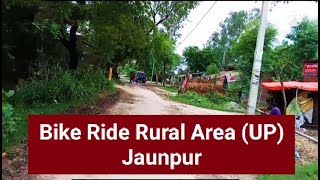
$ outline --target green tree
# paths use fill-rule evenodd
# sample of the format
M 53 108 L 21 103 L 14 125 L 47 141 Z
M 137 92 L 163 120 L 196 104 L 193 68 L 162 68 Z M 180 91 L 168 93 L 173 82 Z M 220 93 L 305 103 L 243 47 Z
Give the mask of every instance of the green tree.
M 289 43 L 285 42 L 281 45 L 276 47 L 275 48 L 271 53 L 270 58 L 265 61 L 263 67 L 266 67 L 263 69 L 266 69 L 266 73 L 272 75 L 274 80 L 277 81 L 297 80 L 301 78 L 302 73 L 302 66 L 295 54 L 295 52 L 292 45 L 288 45 L 288 44 Z
M 117 66 L 134 62 L 141 69 L 151 72 L 153 68 L 149 67 L 154 63 L 152 56 L 156 56 L 155 39 L 159 30 L 166 32 L 171 38 L 175 37 L 192 9 L 197 6 L 198 2 L 176 2 L 172 1 L 164 2 L 153 2 L 133 1 L 129 2 L 111 1 L 46 1 L 32 0 L 28 1 L 14 0 L 4 0 L 2 10 L 5 17 L 2 25 L 3 29 L 2 33 L 4 38 L 3 45 L 3 75 L 5 84 L 13 82 L 11 86 L 16 86 L 18 79 L 27 79 L 31 66 L 34 74 L 37 69 L 45 69 L 53 65 L 60 64 L 67 65 L 66 69 L 76 70 L 80 66 L 86 66 L 89 64 L 95 67 L 114 67 L 114 75 L 117 76 Z M 154 58 L 160 61 L 155 63 L 162 67 L 163 59 L 159 58 Z M 167 61 L 168 65 L 172 65 L 171 61 Z M 20 39 L 24 39 L 23 43 Z
M 217 57 L 217 50 L 212 48 L 207 47 L 207 48 L 200 49 L 196 46 L 189 46 L 184 49 L 183 54 L 187 63 L 189 67 L 190 71 L 195 72 L 205 72 L 210 64 L 219 64 L 219 57 Z
M 169 34 L 162 32 L 158 32 L 154 41 L 155 57 L 156 61 L 157 61 L 156 68 L 160 75 L 161 70 L 162 72 L 162 77 L 163 85 L 165 84 L 166 74 L 166 67 L 176 63 L 177 59 L 177 57 L 174 53 L 175 47 L 175 41 L 171 38 L 170 38 Z
M 236 57 L 237 63 L 237 69 L 241 72 L 241 77 L 240 75 L 242 87 L 246 90 L 249 90 L 250 84 L 251 74 L 254 57 L 254 52 L 255 50 L 258 31 L 258 29 L 260 21 L 258 19 L 254 19 L 256 20 L 251 21 L 246 27 L 245 31 L 240 35 L 239 41 L 232 46 L 231 50 L 234 57 Z M 272 51 L 271 46 L 275 39 L 277 34 L 277 30 L 271 25 L 268 25 L 267 30 L 266 28 L 266 33 L 263 52 L 263 62 L 264 62 L 269 60 L 270 59 L 270 55 L 271 51 Z M 264 74 L 264 72 L 268 71 L 267 67 L 266 66 L 265 68 L 264 63 L 262 65 L 262 77 Z
M 207 69 L 206 73 L 209 74 L 215 74 L 219 73 L 219 69 L 217 65 L 218 64 L 213 64 L 215 63 L 211 64 L 207 67 Z
M 183 27 L 183 22 L 187 19 L 188 15 L 192 9 L 193 9 L 200 3 L 197 1 L 151 1 L 146 3 L 149 5 L 150 12 L 150 16 L 152 17 L 153 22 L 155 26 L 163 25 L 164 26 L 164 30 L 173 38 L 178 37 L 180 37 L 178 30 Z
M 97 8 L 96 16 L 92 22 L 93 29 L 95 33 L 92 37 L 92 41 L 94 46 L 94 50 L 98 50 L 99 53 L 97 59 L 98 63 L 108 67 L 113 65 L 114 69 L 114 77 L 117 78 L 117 69 L 118 65 L 122 65 L 134 59 L 140 62 L 146 60 L 150 47 L 151 37 L 149 34 L 149 28 L 152 27 L 152 22 L 145 13 L 145 8 L 142 6 L 143 2 L 102 2 Z
M 288 34 L 287 37 L 289 40 L 293 41 L 293 51 L 295 51 L 295 54 L 301 61 L 306 60 L 310 60 L 317 56 L 316 55 L 318 50 L 318 20 L 311 20 L 305 17 L 302 20 L 298 25 L 292 27 L 291 33 Z
M 233 63 L 230 51 L 231 46 L 239 39 L 240 34 L 244 31 L 246 24 L 252 20 L 252 19 L 260 17 L 259 16 L 260 10 L 258 9 L 253 9 L 250 11 L 245 11 L 231 12 L 226 19 L 219 24 L 221 30 L 218 32 L 214 32 L 210 37 L 207 42 L 207 46 L 210 47 L 217 49 L 220 49 L 218 55 L 220 59 L 219 65 L 220 63 L 221 68 L 223 68 L 227 66 L 227 64 Z

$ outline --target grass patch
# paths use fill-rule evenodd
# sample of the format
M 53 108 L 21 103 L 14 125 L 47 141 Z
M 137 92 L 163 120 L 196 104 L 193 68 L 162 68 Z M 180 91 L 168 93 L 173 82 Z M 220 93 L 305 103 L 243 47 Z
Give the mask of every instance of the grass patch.
M 177 93 L 178 92 L 178 88 L 176 87 L 168 87 L 164 86 L 166 87 L 159 87 L 162 89 L 168 91 L 172 93 Z
M 113 82 L 108 80 L 105 76 L 101 70 L 94 69 L 90 67 L 76 71 L 71 71 L 63 69 L 59 67 L 55 67 L 45 75 L 38 77 L 34 77 L 30 78 L 27 82 L 18 87 L 16 94 L 14 97 L 16 101 L 12 104 L 25 104 L 31 106 L 39 106 L 39 104 L 49 104 L 53 103 L 57 101 L 59 103 L 78 99 L 79 100 L 85 98 L 94 96 L 98 92 L 104 90 L 110 90 L 113 86 Z
M 176 96 L 169 96 L 169 99 L 175 101 L 200 107 L 217 110 L 231 112 L 244 112 L 242 111 L 232 111 L 226 108 L 225 105 L 228 101 L 229 103 L 231 99 L 228 99 L 230 98 L 219 95 L 211 95 L 203 96 L 198 94 L 194 92 L 187 92 L 187 93 L 175 95 Z
M 318 178 L 318 162 L 314 162 L 312 163 L 311 163 L 303 165 L 296 165 L 296 170 L 295 175 L 260 175 L 258 176 L 258 180 L 302 180 L 306 179 L 311 180 L 317 180 Z
M 65 112 L 68 110 L 80 107 L 84 105 L 89 106 L 98 100 L 98 95 L 95 96 L 78 100 L 72 100 L 60 103 L 48 104 L 42 104 L 38 106 L 33 107 L 29 107 L 25 105 L 20 104 L 15 107 L 13 113 L 18 117 L 21 119 L 17 124 L 17 128 L 16 132 L 13 136 L 9 136 L 8 139 L 2 141 L 2 152 L 19 143 L 27 137 L 28 121 L 28 115 L 35 115 L 44 114 L 48 115 L 53 114 L 60 114 Z M 107 92 L 108 93 L 113 93 L 116 91 L 113 89 Z
M 119 79 L 112 79 L 112 81 L 114 84 L 123 85 L 124 83 Z
M 3 136 L 2 141 L 2 151 L 7 150 L 14 145 L 24 140 L 27 135 L 27 121 L 28 115 L 35 114 L 61 114 L 73 108 L 78 108 L 82 106 L 86 107 L 97 101 L 100 97 L 98 92 L 111 93 L 116 92 L 114 85 L 115 82 L 107 80 L 105 76 L 101 70 L 90 68 L 91 67 L 73 72 L 61 68 L 57 67 L 40 77 L 34 76 L 27 81 L 19 85 L 15 94 L 11 98 L 2 99 L 3 106 L 2 123 Z

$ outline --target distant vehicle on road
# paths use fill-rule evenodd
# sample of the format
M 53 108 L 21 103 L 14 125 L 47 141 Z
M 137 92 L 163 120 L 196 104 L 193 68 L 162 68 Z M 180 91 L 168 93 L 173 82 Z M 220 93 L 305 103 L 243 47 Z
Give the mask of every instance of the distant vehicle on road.
M 145 73 L 141 71 L 138 71 L 136 74 L 135 78 L 135 82 L 140 83 L 138 82 L 142 83 L 146 83 L 146 81 L 147 77 Z

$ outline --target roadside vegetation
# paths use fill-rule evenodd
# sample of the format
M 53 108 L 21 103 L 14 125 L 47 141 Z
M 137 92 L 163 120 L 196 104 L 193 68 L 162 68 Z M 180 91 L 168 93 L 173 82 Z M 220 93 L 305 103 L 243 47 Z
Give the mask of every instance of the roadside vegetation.
M 312 163 L 301 165 L 297 165 L 295 175 L 260 175 L 258 176 L 258 180 L 301 180 L 299 179 L 317 180 L 318 178 L 318 162 L 314 162 Z
M 32 0 L 28 1 L 14 0 L 3 0 L 2 5 L 3 20 L 2 29 L 3 38 L 2 55 L 2 111 L 2 151 L 6 151 L 23 140 L 26 136 L 27 130 L 27 115 L 32 114 L 59 114 L 77 108 L 101 101 L 101 94 L 114 94 L 104 101 L 112 102 L 112 98 L 116 98 L 116 91 L 113 84 L 120 84 L 119 73 L 129 76 L 132 72 L 143 71 L 149 75 L 153 74 L 159 79 L 169 77 L 182 57 L 175 53 L 176 40 L 180 36 L 179 32 L 190 12 L 200 3 L 196 1 L 179 2 L 171 1 L 137 1 L 133 2 L 107 1 L 48 1 Z M 108 80 L 110 66 L 112 70 L 112 81 Z
M 201 95 L 195 92 L 185 92 L 187 93 L 170 96 L 169 99 L 175 101 L 192 105 L 199 107 L 211 109 L 216 110 L 232 112 L 238 112 L 243 113 L 244 111 L 240 109 L 230 109 L 227 104 L 232 101 L 236 101 L 236 97 L 221 95 L 218 93 L 214 93 L 203 95 Z
M 159 87 L 162 89 L 172 93 L 177 93 L 178 92 L 178 88 L 176 87 L 168 86 L 164 86 L 166 87 Z
M 99 93 L 115 94 L 116 90 L 114 87 L 114 83 L 108 80 L 101 70 L 94 69 L 90 67 L 77 71 L 66 71 L 59 67 L 56 67 L 47 72 L 47 74 L 39 77 L 35 76 L 18 85 L 16 92 L 12 91 L 7 92 L 3 91 L 2 95 L 3 95 L 2 101 L 3 105 L 3 118 L 2 125 L 3 129 L 2 150 L 3 151 L 24 139 L 27 134 L 27 121 L 28 115 L 37 114 L 56 114 L 63 113 L 72 108 L 77 108 L 84 105 L 89 105 L 100 99 L 99 98 Z

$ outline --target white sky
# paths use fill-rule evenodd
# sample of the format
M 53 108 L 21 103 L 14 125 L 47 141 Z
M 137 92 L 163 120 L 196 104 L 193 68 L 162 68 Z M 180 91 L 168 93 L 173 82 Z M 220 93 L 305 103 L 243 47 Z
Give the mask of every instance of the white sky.
M 209 9 L 215 1 L 202 1 L 196 8 L 192 10 L 188 17 L 188 21 L 185 22 L 185 26 L 180 30 L 182 36 L 178 39 L 176 52 L 181 55 L 184 48 L 188 46 L 197 46 L 202 48 L 209 38 L 212 33 L 219 30 L 219 23 L 227 17 L 229 12 L 244 10 L 250 10 L 254 8 L 261 8 L 261 1 L 256 2 L 254 1 L 219 1 L 215 4 L 211 10 L 204 18 L 201 22 L 196 28 L 182 44 L 178 46 L 181 41 L 185 38 L 200 20 L 202 17 Z M 281 42 L 290 31 L 292 26 L 304 16 L 306 16 L 313 19 L 318 18 L 318 4 L 313 1 L 290 1 L 289 4 L 285 4 L 282 2 L 277 4 L 274 8 L 270 2 L 269 7 L 272 11 L 268 13 L 268 22 L 273 24 L 278 30 L 278 42 Z

